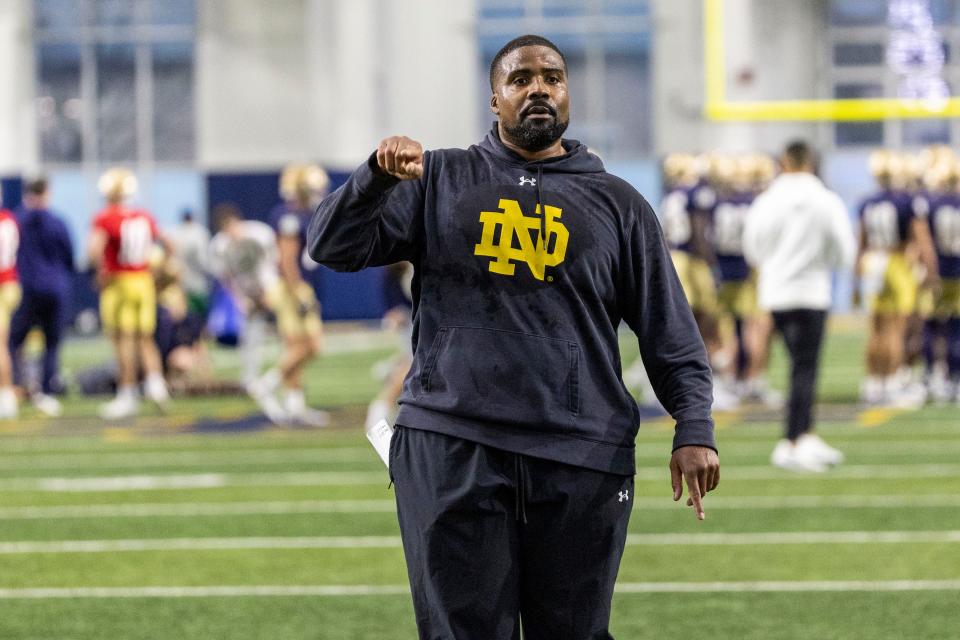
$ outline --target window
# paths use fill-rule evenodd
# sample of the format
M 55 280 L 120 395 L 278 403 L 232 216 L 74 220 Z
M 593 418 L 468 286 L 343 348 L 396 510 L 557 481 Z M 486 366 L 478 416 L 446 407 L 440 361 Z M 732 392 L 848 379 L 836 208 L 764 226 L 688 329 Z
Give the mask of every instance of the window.
M 558 45 L 567 59 L 571 102 L 571 124 L 566 136 L 579 139 L 606 158 L 621 160 L 648 156 L 652 148 L 650 37 L 649 0 L 480 0 L 478 25 L 481 66 L 478 73 L 482 95 L 489 95 L 488 65 L 501 46 L 520 33 L 540 33 Z M 489 128 L 492 118 L 488 113 L 483 113 L 483 129 Z
M 49 164 L 101 163 L 191 163 L 195 156 L 194 97 L 194 45 L 196 25 L 196 0 L 34 0 L 34 39 L 36 55 L 36 105 L 42 162 Z
M 830 68 L 834 98 L 887 97 L 919 97 L 932 100 L 942 99 L 960 80 L 960 65 L 953 55 L 960 43 L 960 0 L 831 0 L 829 8 L 830 23 L 829 38 L 832 48 L 832 64 Z M 947 120 L 921 119 L 917 120 L 862 122 L 839 122 L 834 124 L 834 141 L 837 146 L 870 146 L 879 145 L 916 147 L 931 144 L 950 144 L 960 140 L 960 122 Z

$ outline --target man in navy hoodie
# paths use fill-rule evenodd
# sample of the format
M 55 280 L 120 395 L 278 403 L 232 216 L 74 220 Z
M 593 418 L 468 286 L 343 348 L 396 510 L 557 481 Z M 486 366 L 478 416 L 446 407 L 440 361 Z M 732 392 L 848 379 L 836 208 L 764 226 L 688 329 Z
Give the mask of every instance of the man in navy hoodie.
M 496 640 L 525 639 L 607 639 L 611 601 L 632 505 L 638 408 L 622 382 L 616 329 L 624 320 L 638 336 L 640 350 L 659 400 L 676 421 L 670 468 L 675 501 L 687 482 L 690 507 L 703 519 L 702 498 L 720 479 L 711 415 L 711 375 L 703 345 L 652 208 L 629 184 L 605 172 L 600 159 L 577 141 L 561 138 L 569 120 L 566 61 L 555 45 L 540 36 L 522 36 L 504 46 L 490 65 L 491 109 L 499 120 L 481 143 L 470 148 L 423 151 L 419 143 L 402 136 L 386 138 L 340 189 L 323 199 L 307 232 L 310 256 L 331 268 L 348 271 L 406 260 L 413 263 L 413 364 L 404 385 L 389 458 L 420 638 Z
M 10 336 L 10 348 L 16 372 L 20 374 L 21 349 L 30 330 L 35 326 L 41 327 L 45 341 L 40 390 L 31 395 L 36 408 L 49 415 L 56 416 L 62 412 L 60 404 L 53 395 L 63 392 L 63 384 L 59 376 L 59 351 L 61 339 L 69 321 L 70 297 L 73 284 L 74 262 L 73 247 L 68 229 L 64 221 L 49 210 L 48 183 L 47 178 L 40 177 L 27 181 L 24 191 L 24 204 L 15 212 L 21 231 L 17 262 L 23 289 L 22 302 L 12 320 Z

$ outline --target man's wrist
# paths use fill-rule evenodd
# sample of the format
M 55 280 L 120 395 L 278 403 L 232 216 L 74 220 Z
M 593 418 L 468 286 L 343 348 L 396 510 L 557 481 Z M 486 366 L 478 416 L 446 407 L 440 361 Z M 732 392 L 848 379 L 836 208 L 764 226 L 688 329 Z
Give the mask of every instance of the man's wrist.
M 699 446 L 706 447 L 718 452 L 714 431 L 714 426 L 712 420 L 708 419 L 693 420 L 678 422 L 676 426 L 673 440 L 672 451 L 687 446 Z

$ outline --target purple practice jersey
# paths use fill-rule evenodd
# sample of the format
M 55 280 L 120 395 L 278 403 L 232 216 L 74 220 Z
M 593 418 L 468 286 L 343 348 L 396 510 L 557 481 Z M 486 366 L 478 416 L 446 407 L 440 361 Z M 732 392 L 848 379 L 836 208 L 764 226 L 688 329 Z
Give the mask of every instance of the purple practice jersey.
M 712 238 L 721 280 L 725 282 L 737 282 L 749 279 L 751 270 L 743 255 L 743 237 L 746 218 L 754 197 L 749 194 L 733 194 L 719 197 L 712 213 Z
M 939 271 L 941 278 L 960 279 L 960 194 L 955 194 L 930 195 L 927 199 L 927 214 L 934 245 L 938 256 Z
M 691 187 L 679 187 L 672 190 L 665 196 L 661 204 L 661 212 L 666 239 L 671 249 L 682 251 L 690 251 L 692 238 L 692 216 L 697 212 L 711 212 L 716 203 L 716 195 L 712 188 L 705 182 L 701 182 Z
M 313 212 L 309 209 L 299 209 L 294 205 L 286 203 L 280 203 L 270 213 L 269 224 L 274 230 L 278 237 L 285 236 L 295 236 L 299 238 L 300 246 L 305 248 L 307 227 Z
M 860 206 L 859 213 L 862 229 L 866 236 L 866 245 L 867 249 L 888 251 L 900 248 L 910 237 L 910 226 L 917 215 L 914 196 L 907 192 L 885 190 L 866 199 Z

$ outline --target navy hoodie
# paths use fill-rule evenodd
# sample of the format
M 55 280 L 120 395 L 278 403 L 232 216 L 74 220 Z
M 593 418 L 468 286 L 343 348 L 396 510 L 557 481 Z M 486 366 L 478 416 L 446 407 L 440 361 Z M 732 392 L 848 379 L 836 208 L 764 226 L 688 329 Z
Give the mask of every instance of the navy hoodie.
M 34 293 L 61 296 L 68 295 L 73 285 L 74 261 L 73 247 L 68 229 L 62 219 L 45 209 L 28 209 L 24 207 L 17 210 L 16 215 L 20 229 L 21 238 L 17 258 L 17 267 L 23 289 L 27 294 Z
M 397 424 L 437 432 L 509 451 L 618 474 L 635 473 L 635 438 L 639 423 L 639 409 L 622 382 L 617 329 L 623 319 L 637 335 L 641 354 L 659 400 L 677 421 L 673 446 L 700 445 L 716 449 L 711 416 L 712 384 L 705 349 L 671 261 L 656 216 L 642 196 L 626 182 L 606 172 L 600 159 L 576 140 L 563 140 L 564 155 L 530 163 L 501 144 L 495 126 L 482 142 L 467 149 L 425 151 L 423 177 L 404 182 L 377 171 L 375 154 L 319 205 L 307 232 L 311 258 L 336 270 L 350 271 L 407 260 L 416 266 L 413 284 L 414 361 L 403 386 Z

